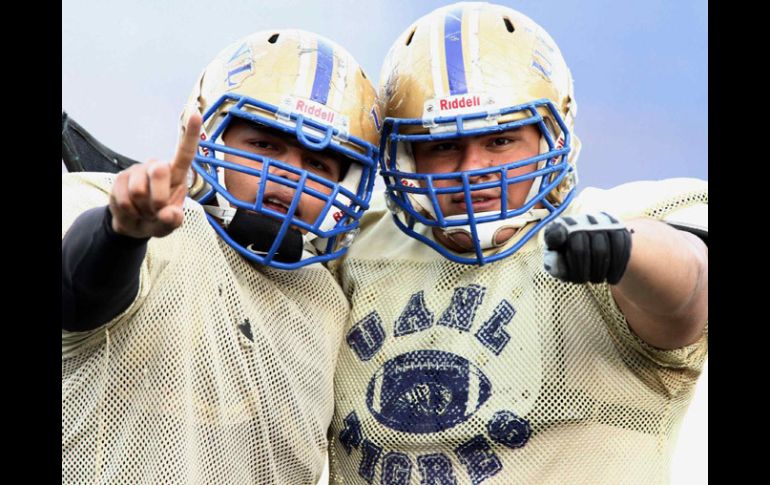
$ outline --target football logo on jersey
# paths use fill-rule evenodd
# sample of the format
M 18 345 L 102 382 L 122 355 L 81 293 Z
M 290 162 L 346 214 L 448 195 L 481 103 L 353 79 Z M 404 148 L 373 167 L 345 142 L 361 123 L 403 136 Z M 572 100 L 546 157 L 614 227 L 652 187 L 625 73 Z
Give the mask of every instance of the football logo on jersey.
M 455 354 L 434 350 L 421 350 L 400 355 L 386 362 L 375 374 L 369 384 L 367 392 L 367 405 L 372 414 L 380 423 L 395 430 L 412 433 L 430 433 L 444 430 L 466 421 L 484 404 L 491 394 L 491 383 L 481 370 L 467 360 Z
M 503 462 L 498 454 L 503 450 L 514 450 L 526 446 L 534 432 L 529 419 L 524 417 L 536 400 L 540 379 L 539 368 L 528 368 L 526 379 L 503 381 L 496 390 L 512 398 L 495 404 L 504 408 L 490 409 L 495 373 L 487 364 L 491 360 L 505 358 L 520 363 L 525 349 L 532 351 L 535 362 L 540 362 L 538 348 L 510 344 L 528 336 L 513 325 L 517 309 L 505 298 L 490 302 L 488 287 L 474 283 L 453 288 L 445 309 L 427 307 L 424 289 L 412 293 L 396 318 L 385 322 L 375 309 L 359 320 L 347 332 L 345 340 L 350 350 L 361 363 L 381 358 L 387 343 L 425 337 L 424 333 L 446 328 L 457 339 L 468 338 L 483 352 L 482 360 L 476 355 L 462 356 L 447 350 L 429 349 L 411 350 L 380 361 L 365 388 L 363 403 L 373 420 L 367 423 L 368 429 L 383 427 L 413 436 L 402 443 L 430 439 L 429 434 L 450 430 L 460 441 L 452 450 L 423 454 L 395 446 L 387 438 L 381 442 L 382 432 L 368 433 L 364 426 L 360 409 L 350 409 L 337 434 L 345 456 L 358 460 L 358 475 L 369 483 L 388 485 L 415 483 L 435 484 L 458 483 L 460 477 L 467 477 L 470 483 L 479 484 L 503 470 Z M 476 322 L 477 313 L 485 317 Z M 480 309 L 485 302 L 487 306 L 482 313 Z

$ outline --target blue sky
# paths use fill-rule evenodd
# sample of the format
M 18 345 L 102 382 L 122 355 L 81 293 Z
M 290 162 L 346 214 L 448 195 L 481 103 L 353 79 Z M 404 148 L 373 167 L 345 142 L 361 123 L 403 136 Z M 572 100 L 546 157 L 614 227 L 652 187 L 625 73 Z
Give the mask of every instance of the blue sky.
M 393 0 L 337 0 L 332 2 L 231 0 L 227 1 L 171 0 L 159 2 L 90 1 L 68 0 L 62 3 L 62 108 L 109 146 L 138 160 L 171 157 L 175 146 L 178 115 L 199 72 L 222 47 L 249 33 L 266 29 L 292 27 L 315 31 L 343 45 L 358 59 L 371 79 L 378 81 L 380 64 L 391 43 L 414 19 L 450 2 Z M 633 180 L 688 176 L 707 179 L 708 147 L 708 12 L 706 0 L 647 1 L 633 2 L 601 0 L 563 1 L 520 1 L 497 2 L 520 10 L 542 25 L 559 45 L 575 79 L 575 92 L 579 107 L 576 129 L 584 144 L 579 163 L 580 186 L 607 187 Z

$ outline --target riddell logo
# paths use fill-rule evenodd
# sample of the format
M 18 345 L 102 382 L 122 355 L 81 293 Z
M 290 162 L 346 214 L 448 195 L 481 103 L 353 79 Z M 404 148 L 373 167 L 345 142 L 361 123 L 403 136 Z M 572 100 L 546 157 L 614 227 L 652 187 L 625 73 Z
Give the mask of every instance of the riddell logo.
M 466 97 L 450 99 L 443 99 L 439 100 L 439 109 L 441 110 L 460 109 L 478 106 L 481 106 L 481 101 L 480 96 L 474 96 L 470 97 Z
M 319 120 L 332 124 L 334 123 L 335 113 L 334 111 L 325 108 L 323 106 L 300 99 L 297 99 L 294 106 L 294 111 L 308 115 L 309 115 Z
M 343 215 L 343 211 L 338 211 L 333 214 L 333 219 L 336 221 L 334 222 L 338 222 L 342 219 Z

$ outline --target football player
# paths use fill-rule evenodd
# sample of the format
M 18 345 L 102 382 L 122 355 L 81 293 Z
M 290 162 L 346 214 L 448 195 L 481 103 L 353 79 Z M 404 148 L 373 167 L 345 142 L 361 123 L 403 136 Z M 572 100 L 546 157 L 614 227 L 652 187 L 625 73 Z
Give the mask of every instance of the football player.
M 332 483 L 431 484 L 665 483 L 676 435 L 707 353 L 708 269 L 706 240 L 707 184 L 694 178 L 632 183 L 609 190 L 588 189 L 576 194 L 576 173 L 580 142 L 575 133 L 576 102 L 571 74 L 554 40 L 529 17 L 509 8 L 485 3 L 459 3 L 436 10 L 413 23 L 392 45 L 381 70 L 379 99 L 384 121 L 379 158 L 387 208 L 377 205 L 364 216 L 358 241 L 336 265 L 352 308 L 335 374 L 335 410 L 330 447 Z
M 271 30 L 250 35 L 222 50 L 199 77 L 182 115 L 180 144 L 173 161 L 134 164 L 118 174 L 80 173 L 62 175 L 63 297 L 62 344 L 62 483 L 315 483 L 323 471 L 332 409 L 333 368 L 348 308 L 346 298 L 323 263 L 344 253 L 370 200 L 377 149 L 374 87 L 348 52 L 324 37 L 298 30 Z

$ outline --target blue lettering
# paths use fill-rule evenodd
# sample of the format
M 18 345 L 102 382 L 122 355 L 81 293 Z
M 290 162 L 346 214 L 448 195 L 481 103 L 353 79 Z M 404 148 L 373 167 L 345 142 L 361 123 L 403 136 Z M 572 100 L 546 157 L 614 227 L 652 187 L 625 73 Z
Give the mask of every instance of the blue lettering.
M 232 62 L 234 60 L 238 57 L 247 53 L 251 51 L 250 50 L 247 43 L 243 43 L 234 53 L 228 61 L 228 63 Z
M 232 79 L 234 76 L 245 71 L 251 71 L 252 64 L 249 62 L 238 67 L 228 72 L 228 86 L 231 87 L 237 84 L 237 82 L 233 82 Z
M 480 285 L 472 284 L 466 287 L 455 288 L 450 305 L 444 312 L 437 324 L 453 328 L 457 328 L 463 331 L 469 331 L 472 324 L 477 308 L 482 304 L 486 289 Z
M 532 430 L 528 421 L 519 417 L 511 411 L 498 411 L 490 420 L 487 426 L 488 434 L 492 440 L 510 448 L 519 448 L 525 445 L 532 434 Z
M 364 439 L 362 447 L 362 457 L 359 469 L 359 475 L 365 479 L 370 484 L 374 478 L 375 468 L 383 448 L 371 442 L 368 439 Z
M 483 324 L 476 334 L 478 340 L 492 351 L 495 355 L 499 355 L 510 340 L 510 336 L 503 327 L 511 321 L 516 312 L 512 305 L 507 300 L 503 300 L 495 309 L 492 316 Z
M 424 292 L 421 291 L 412 295 L 406 307 L 399 317 L 394 326 L 394 336 L 400 336 L 409 334 L 424 330 L 432 326 L 434 317 L 432 312 L 427 309 L 424 300 Z
M 467 468 L 473 485 L 477 485 L 492 476 L 498 473 L 502 468 L 502 463 L 495 453 L 491 450 L 490 446 L 486 440 L 482 435 L 477 435 L 458 447 L 455 451 L 459 459 Z
M 421 485 L 457 485 L 457 480 L 453 474 L 451 462 L 448 457 L 441 453 L 422 455 L 417 458 L 418 466 L 422 478 Z
M 408 457 L 404 453 L 390 452 L 385 455 L 383 459 L 381 478 L 382 485 L 408 485 L 410 480 L 412 464 Z
M 362 438 L 362 434 L 359 420 L 354 410 L 349 415 L 344 418 L 344 423 L 345 427 L 340 431 L 339 436 L 340 441 L 344 447 L 348 455 L 352 452 L 352 448 L 357 448 L 361 442 Z
M 352 327 L 348 332 L 346 336 L 346 341 L 362 362 L 370 359 L 379 351 L 383 344 L 385 337 L 385 333 L 379 316 L 376 311 L 373 311 Z

